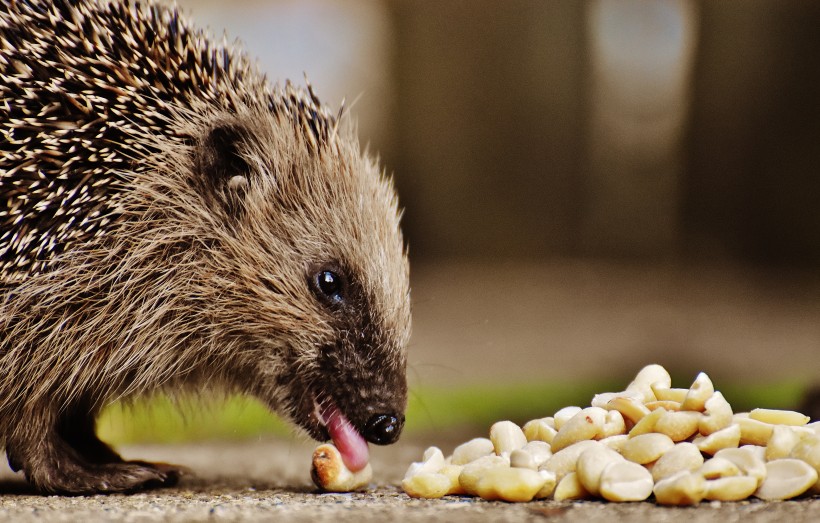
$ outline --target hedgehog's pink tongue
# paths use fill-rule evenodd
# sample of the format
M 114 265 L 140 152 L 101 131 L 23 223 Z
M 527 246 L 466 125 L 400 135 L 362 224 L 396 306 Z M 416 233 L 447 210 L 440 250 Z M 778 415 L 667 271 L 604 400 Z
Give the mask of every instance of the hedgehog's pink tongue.
M 354 472 L 361 470 L 367 465 L 369 458 L 369 451 L 367 443 L 350 422 L 333 404 L 324 408 L 322 412 L 322 417 L 331 438 L 334 444 L 338 449 L 347 468 Z

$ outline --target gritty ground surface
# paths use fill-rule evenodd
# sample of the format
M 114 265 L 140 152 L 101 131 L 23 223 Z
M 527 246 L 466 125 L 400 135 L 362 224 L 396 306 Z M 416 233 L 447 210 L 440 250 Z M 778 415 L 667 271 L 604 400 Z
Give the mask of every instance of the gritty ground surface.
M 703 503 L 695 508 L 677 508 L 659 507 L 649 502 L 620 504 L 600 502 L 537 502 L 522 504 L 487 502 L 470 498 L 450 497 L 440 500 L 415 500 L 408 497 L 396 486 L 409 463 L 422 455 L 422 445 L 409 442 L 373 451 L 374 483 L 366 493 L 344 494 L 320 494 L 310 483 L 308 470 L 313 444 L 278 440 L 174 446 L 131 447 L 123 450 L 126 456 L 182 463 L 194 470 L 178 487 L 126 495 L 75 497 L 39 496 L 33 494 L 20 479 L 8 471 L 0 477 L 0 521 L 81 521 L 87 523 L 102 521 L 148 522 L 159 521 L 281 521 L 328 522 L 437 521 L 460 522 L 485 521 L 582 521 L 595 522 L 686 521 L 691 523 L 712 522 L 795 522 L 816 520 L 820 511 L 820 498 L 774 503 L 755 501 L 736 503 Z

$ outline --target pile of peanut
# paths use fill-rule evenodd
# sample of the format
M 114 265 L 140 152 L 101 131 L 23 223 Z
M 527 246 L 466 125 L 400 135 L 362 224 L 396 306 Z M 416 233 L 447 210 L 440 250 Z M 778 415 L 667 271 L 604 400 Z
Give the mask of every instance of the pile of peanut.
M 547 418 L 532 420 L 521 427 L 507 420 L 494 423 L 487 438 L 477 438 L 458 446 L 446 459 L 440 449 L 432 446 L 424 452 L 423 461 L 411 464 L 401 485 L 410 497 L 437 498 L 447 495 L 473 495 L 489 500 L 525 502 L 535 499 L 574 500 L 600 498 L 610 501 L 642 501 L 652 496 L 661 505 L 693 505 L 705 500 L 736 501 L 753 496 L 766 500 L 783 500 L 806 494 L 820 494 L 820 422 L 810 423 L 809 417 L 794 411 L 759 409 L 737 414 L 705 373 L 700 373 L 688 389 L 672 388 L 670 375 L 661 365 L 649 365 L 642 370 L 623 392 L 596 394 L 588 408 L 566 407 Z

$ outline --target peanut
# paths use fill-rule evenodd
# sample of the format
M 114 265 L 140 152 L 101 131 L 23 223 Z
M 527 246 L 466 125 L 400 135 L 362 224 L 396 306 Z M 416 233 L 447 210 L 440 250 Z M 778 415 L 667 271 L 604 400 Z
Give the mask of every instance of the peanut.
M 693 471 L 698 469 L 704 464 L 704 460 L 700 451 L 693 443 L 683 442 L 677 444 L 672 448 L 667 451 L 657 460 L 652 468 L 652 476 L 654 481 L 657 482 L 663 479 L 677 474 L 682 471 Z
M 773 427 L 772 435 L 767 444 L 765 457 L 767 461 L 784 458 L 788 457 L 795 446 L 807 435 L 797 430 L 797 427 L 782 425 L 777 425 Z
M 660 417 L 655 424 L 654 430 L 659 433 L 665 434 L 670 437 L 672 441 L 677 442 L 685 440 L 697 432 L 700 420 L 702 416 L 700 413 L 689 411 L 668 411 Z
M 652 433 L 638 435 L 631 438 L 624 443 L 620 451 L 623 456 L 629 461 L 640 464 L 646 464 L 654 461 L 661 457 L 661 456 L 676 445 L 666 434 Z
M 552 417 L 547 418 L 532 420 L 526 423 L 523 428 L 523 431 L 528 441 L 540 441 L 548 443 L 551 443 L 557 431 L 554 427 L 554 421 Z
M 509 458 L 493 455 L 488 455 L 477 459 L 469 464 L 464 465 L 459 475 L 458 481 L 463 490 L 468 494 L 477 495 L 477 486 L 479 479 L 490 470 L 496 468 L 509 468 L 510 465 Z
M 510 453 L 510 466 L 514 468 L 524 468 L 533 470 L 537 470 L 538 468 L 532 455 L 522 449 L 517 449 Z
M 734 424 L 705 436 L 697 436 L 693 439 L 693 443 L 703 452 L 710 455 L 713 455 L 720 450 L 726 448 L 735 448 L 739 446 L 741 435 L 741 429 L 739 425 Z
M 715 457 L 727 459 L 735 464 L 745 476 L 753 477 L 760 484 L 766 476 L 766 468 L 765 463 L 762 457 L 755 449 L 750 446 L 743 446 L 745 447 L 722 449 L 716 453 Z
M 607 408 L 607 404 L 612 400 L 616 398 L 628 398 L 643 403 L 643 394 L 635 391 L 623 391 L 619 392 L 611 392 L 596 394 L 591 401 L 590 405 L 594 407 Z
M 736 416 L 734 418 L 734 423 L 738 425 L 741 431 L 740 444 L 745 445 L 749 444 L 754 445 L 766 446 L 772 435 L 774 425 L 754 419 L 750 417 Z
M 717 479 L 722 477 L 726 477 L 740 475 L 741 473 L 740 469 L 731 461 L 727 459 L 718 457 L 714 457 L 704 462 L 704 463 L 700 468 L 699 472 L 705 479 Z
M 570 472 L 558 481 L 553 493 L 553 499 L 557 501 L 589 499 L 592 495 L 584 488 L 575 472 Z
M 646 366 L 638 372 L 634 380 L 629 384 L 625 390 L 639 392 L 643 397 L 643 402 L 653 401 L 657 399 L 652 389 L 653 385 L 656 388 L 671 388 L 671 377 L 664 367 L 656 364 Z
M 494 444 L 490 439 L 484 438 L 475 438 L 458 446 L 454 449 L 450 463 L 457 465 L 464 465 L 473 461 L 483 456 L 489 455 L 494 452 Z
M 754 494 L 758 498 L 766 500 L 780 500 L 789 499 L 803 494 L 818 481 L 818 472 L 802 460 L 788 459 L 777 459 L 766 463 L 767 475 Z
M 623 461 L 624 459 L 619 453 L 603 445 L 597 445 L 586 450 L 579 456 L 576 467 L 577 477 L 585 489 L 592 495 L 597 496 L 600 494 L 600 481 L 603 470 L 610 462 L 617 461 Z
M 452 483 L 451 478 L 444 474 L 427 472 L 421 472 L 402 481 L 402 488 L 410 497 L 419 498 L 437 499 L 447 495 L 452 488 Z
M 548 460 L 553 455 L 549 444 L 541 441 L 531 441 L 524 446 L 521 451 L 529 453 L 532 457 L 536 468 L 538 468 Z
M 331 444 L 321 444 L 314 450 L 312 463 L 311 476 L 317 487 L 328 492 L 348 492 L 358 490 L 368 485 L 372 477 L 372 469 L 369 463 L 362 469 L 356 472 L 350 471 L 345 465 L 337 448 Z
M 687 410 L 703 412 L 705 409 L 705 402 L 715 393 L 712 381 L 705 373 L 701 372 L 697 376 L 690 388 L 681 406 L 681 410 Z
M 526 502 L 532 500 L 548 480 L 543 475 L 536 471 L 522 468 L 510 468 L 496 467 L 488 470 L 478 479 L 475 489 L 477 495 L 487 500 L 501 500 L 513 502 Z
M 557 452 L 566 447 L 579 441 L 595 439 L 603 433 L 604 425 L 607 415 L 607 411 L 601 408 L 595 407 L 589 407 L 578 412 L 560 428 L 551 443 L 552 452 Z
M 704 404 L 704 412 L 699 423 L 699 432 L 703 435 L 709 435 L 725 428 L 732 424 L 733 410 L 720 391 L 716 391 Z
M 602 445 L 598 442 L 593 440 L 584 440 L 571 445 L 553 454 L 539 469 L 546 470 L 555 474 L 559 482 L 565 475 L 576 471 L 577 462 L 581 454 L 589 448 Z
M 623 460 L 610 462 L 603 470 L 600 477 L 600 495 L 610 501 L 641 501 L 647 499 L 652 493 L 654 485 L 650 472 L 644 467 L 632 462 Z
M 663 505 L 696 505 L 703 499 L 706 492 L 706 482 L 702 475 L 695 473 L 691 473 L 687 471 L 682 471 L 663 479 L 659 480 L 655 485 L 653 490 L 655 497 L 657 503 Z
M 652 411 L 637 422 L 629 432 L 630 437 L 654 432 L 656 423 L 661 417 L 668 412 L 663 408 L 659 408 Z
M 626 430 L 626 425 L 622 414 L 616 410 L 607 411 L 602 431 L 600 435 L 602 439 L 605 438 L 624 434 Z
M 554 427 L 557 431 L 561 429 L 563 425 L 578 413 L 582 410 L 581 407 L 575 406 L 568 406 L 570 407 L 565 407 L 556 412 L 553 417 L 554 423 Z
M 509 455 L 514 450 L 520 449 L 527 443 L 527 439 L 520 427 L 511 421 L 502 421 L 494 423 L 490 430 L 490 439 L 494 447 L 496 454 L 500 456 L 505 454 Z
M 758 408 L 751 411 L 748 415 L 751 419 L 771 424 L 775 424 L 795 426 L 801 426 L 805 425 L 810 421 L 809 417 L 799 412 L 784 410 L 762 409 Z
M 754 493 L 757 488 L 757 479 L 749 476 L 730 476 L 706 481 L 706 490 L 704 495 L 704 499 L 720 501 L 739 501 L 747 498 Z
M 624 419 L 628 420 L 634 424 L 638 423 L 643 418 L 650 413 L 649 409 L 639 400 L 628 397 L 616 397 L 609 401 L 606 406 L 606 409 L 619 411 Z
M 684 400 L 689 390 L 690 389 L 672 388 L 665 388 L 656 383 L 651 386 L 653 392 L 658 401 L 672 401 L 681 404 Z

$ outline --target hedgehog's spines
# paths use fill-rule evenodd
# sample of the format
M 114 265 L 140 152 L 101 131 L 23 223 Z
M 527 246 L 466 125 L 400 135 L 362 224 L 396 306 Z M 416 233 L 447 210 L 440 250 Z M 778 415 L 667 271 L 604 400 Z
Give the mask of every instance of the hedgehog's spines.
M 335 147 L 338 120 L 321 104 L 309 82 L 306 92 L 287 82 L 284 89 L 269 86 L 263 76 L 255 72 L 247 58 L 226 45 L 211 44 L 202 32 L 190 29 L 177 10 L 149 2 L 44 1 L 11 2 L 0 8 L 0 134 L 0 265 L 0 281 L 15 281 L 45 269 L 65 245 L 103 236 L 118 221 L 119 189 L 130 169 L 137 173 L 145 167 L 133 159 L 153 154 L 151 137 L 161 130 L 173 111 L 193 109 L 193 100 L 205 100 L 235 114 L 242 107 L 265 106 L 271 113 L 289 119 L 313 151 Z M 190 138 L 182 135 L 175 137 L 182 142 Z

